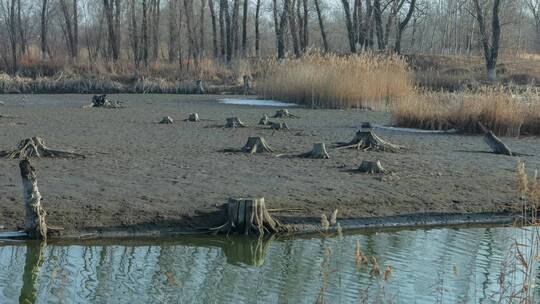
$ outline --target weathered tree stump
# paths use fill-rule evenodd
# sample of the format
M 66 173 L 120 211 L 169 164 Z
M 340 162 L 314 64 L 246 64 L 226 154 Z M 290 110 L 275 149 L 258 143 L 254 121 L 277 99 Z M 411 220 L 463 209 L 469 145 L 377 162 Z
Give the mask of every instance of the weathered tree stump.
M 382 166 L 379 160 L 375 161 L 367 161 L 363 160 L 361 164 L 357 170 L 360 172 L 364 173 L 373 174 L 383 174 L 387 172 Z
M 265 113 L 261 119 L 260 119 L 258 124 L 261 125 L 265 125 L 265 126 L 270 124 L 270 122 L 268 117 Z
M 269 214 L 265 204 L 264 198 L 230 198 L 226 206 L 227 210 L 227 218 L 225 223 L 221 226 L 209 229 L 215 234 L 223 234 L 238 233 L 246 235 L 256 235 L 261 236 L 269 234 L 274 234 L 280 231 L 281 224 Z
M 226 123 L 225 127 L 230 128 L 247 127 L 238 117 L 232 117 L 226 119 Z
M 252 79 L 250 75 L 244 75 L 243 78 L 243 94 L 246 95 L 250 94 L 252 90 Z
M 41 202 L 41 198 L 42 198 L 37 185 L 37 176 L 34 168 L 28 159 L 24 159 L 19 162 L 19 164 L 23 187 L 23 194 L 26 212 L 25 223 L 25 230 L 31 239 L 47 239 L 47 227 L 45 219 L 46 213 L 42 207 Z
M 478 122 L 478 124 L 483 132 L 484 132 L 484 140 L 495 154 L 500 154 L 512 156 L 516 156 L 517 154 L 512 152 L 509 147 L 505 144 L 490 130 L 485 127 L 482 123 Z
M 301 154 L 300 157 L 307 158 L 324 159 L 328 159 L 330 158 L 324 143 L 320 142 L 321 143 L 315 143 L 312 150 L 306 153 Z
M 39 158 L 43 157 L 72 158 L 85 158 L 85 156 L 81 154 L 76 153 L 67 151 L 50 149 L 46 146 L 43 139 L 39 137 L 32 137 L 20 141 L 16 149 L 12 150 L 0 151 L 0 157 L 5 157 L 14 159 L 19 158 L 29 158 L 34 157 Z
M 203 81 L 201 80 L 197 80 L 195 83 L 195 94 L 204 94 L 205 92 L 205 90 L 203 86 Z
M 391 152 L 395 152 L 403 147 L 385 141 L 376 135 L 371 128 L 363 128 L 358 131 L 353 139 L 349 142 L 344 142 L 338 143 L 334 146 L 339 149 L 343 149 L 352 148 L 362 150 L 387 151 Z
M 251 153 L 249 154 L 260 153 L 271 153 L 275 151 L 268 145 L 263 137 L 249 137 L 247 142 L 243 148 L 242 147 L 242 152 Z
M 166 117 L 163 117 L 159 123 L 162 124 L 172 124 L 174 123 L 173 119 L 169 116 L 164 116 Z
M 299 118 L 299 116 L 297 116 L 291 113 L 286 109 L 279 109 L 281 110 L 277 110 L 275 115 L 271 117 L 276 118 Z
M 99 107 L 113 109 L 122 108 L 122 105 L 119 103 L 108 99 L 105 94 L 101 95 L 94 95 L 92 99 L 92 104 L 91 102 L 90 107 Z
M 200 122 L 200 119 L 198 113 L 190 113 L 188 117 L 187 121 L 194 122 Z

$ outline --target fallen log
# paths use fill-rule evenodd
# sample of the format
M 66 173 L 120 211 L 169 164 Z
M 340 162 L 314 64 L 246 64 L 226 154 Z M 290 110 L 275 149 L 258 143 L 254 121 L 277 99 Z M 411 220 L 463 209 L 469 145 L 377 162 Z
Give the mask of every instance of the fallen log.
M 509 147 L 500 140 L 492 131 L 488 129 L 480 122 L 478 122 L 478 124 L 480 128 L 484 133 L 484 140 L 495 154 L 500 154 L 512 156 L 517 156 L 517 154 L 512 152 Z
M 280 232 L 283 228 L 280 222 L 273 218 L 269 213 L 265 204 L 264 198 L 230 198 L 226 206 L 227 210 L 226 217 L 226 222 L 222 225 L 209 230 L 214 234 L 224 234 L 237 233 L 247 235 L 255 235 L 262 236 L 270 234 L 274 234 Z
M 44 140 L 39 137 L 32 137 L 20 141 L 16 149 L 10 150 L 0 151 L 0 157 L 5 157 L 14 159 L 19 158 L 29 158 L 34 157 L 39 158 L 43 157 L 60 158 L 85 158 L 84 155 L 73 152 L 60 150 L 56 150 L 48 148 L 45 144 Z
M 19 164 L 23 187 L 23 194 L 26 214 L 25 221 L 25 232 L 28 234 L 29 238 L 36 239 L 46 239 L 47 237 L 46 213 L 41 204 L 41 198 L 42 198 L 37 185 L 37 175 L 34 167 L 33 167 L 28 159 L 24 159 L 19 162 Z

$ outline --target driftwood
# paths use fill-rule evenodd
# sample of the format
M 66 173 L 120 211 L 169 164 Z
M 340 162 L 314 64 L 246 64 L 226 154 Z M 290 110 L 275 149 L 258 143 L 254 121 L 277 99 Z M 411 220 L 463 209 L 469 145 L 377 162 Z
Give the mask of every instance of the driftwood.
M 92 103 L 88 106 L 84 106 L 87 107 L 101 107 L 103 108 L 116 109 L 124 107 L 118 102 L 110 100 L 105 96 L 107 95 L 94 95 L 92 99 Z
M 301 154 L 298 156 L 305 158 L 327 159 L 329 159 L 330 158 L 324 143 L 315 143 L 312 150 L 306 153 Z
M 495 154 L 500 154 L 512 156 L 517 156 L 517 154 L 512 152 L 509 147 L 505 144 L 496 136 L 495 136 L 493 132 L 485 127 L 481 122 L 478 122 L 478 124 L 481 129 L 484 133 L 484 140 Z
M 19 158 L 29 158 L 34 157 L 39 158 L 43 157 L 60 158 L 85 158 L 85 156 L 81 154 L 76 153 L 67 151 L 50 149 L 46 146 L 44 140 L 39 137 L 32 137 L 20 141 L 16 149 L 12 150 L 0 151 L 0 157 L 5 157 L 14 159 Z
M 271 153 L 275 151 L 268 145 L 263 137 L 249 137 L 247 142 L 241 151 L 244 152 L 252 154 L 257 153 Z
M 270 122 L 268 117 L 265 113 L 261 119 L 260 119 L 258 124 L 261 125 L 265 125 L 265 126 L 270 124 Z
M 350 142 L 346 142 L 336 143 L 335 147 L 339 149 L 343 149 L 352 148 L 366 151 L 366 150 L 395 152 L 403 147 L 385 141 L 375 134 L 371 128 L 362 128 L 357 132 L 355 136 Z
M 198 113 L 190 113 L 187 119 L 187 121 L 194 122 L 200 122 L 200 119 Z
M 388 172 L 382 167 L 382 166 L 379 160 L 375 161 L 365 161 L 364 159 L 357 170 L 360 172 L 364 173 L 373 174 L 383 174 Z
M 277 110 L 275 115 L 271 117 L 276 118 L 298 118 L 300 117 L 291 113 L 286 109 L 279 109 L 281 110 Z
M 34 168 L 28 159 L 24 159 L 19 162 L 19 164 L 23 187 L 23 194 L 26 212 L 25 223 L 25 230 L 31 239 L 47 239 L 47 227 L 45 219 L 46 213 L 42 207 L 41 202 L 41 198 L 42 198 L 37 185 L 37 176 Z
M 163 117 L 159 123 L 162 124 L 172 124 L 174 123 L 173 119 L 169 116 L 164 116 L 166 117 Z
M 215 234 L 224 234 L 237 233 L 247 235 L 256 235 L 260 236 L 277 233 L 282 230 L 282 225 L 275 219 L 271 216 L 266 208 L 264 198 L 230 198 L 226 206 L 227 210 L 227 218 L 225 223 L 219 227 L 211 228 L 210 231 Z
M 247 127 L 238 117 L 232 117 L 226 119 L 226 123 L 225 127 L 230 128 Z

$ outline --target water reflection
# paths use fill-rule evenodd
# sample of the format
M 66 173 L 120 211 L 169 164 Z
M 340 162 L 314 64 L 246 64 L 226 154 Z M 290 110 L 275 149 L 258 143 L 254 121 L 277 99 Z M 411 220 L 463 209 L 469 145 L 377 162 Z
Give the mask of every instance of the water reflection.
M 0 303 L 234 303 L 314 303 L 323 297 L 327 303 L 492 303 L 498 300 L 499 293 L 498 278 L 509 243 L 517 237 L 523 237 L 523 230 L 512 228 L 473 228 L 421 230 L 347 235 L 341 238 L 256 239 L 191 237 L 171 240 L 127 241 L 96 241 L 92 243 L 54 243 L 46 245 L 35 242 L 0 246 Z M 382 273 L 390 265 L 394 270 L 387 280 L 382 276 L 373 276 L 369 265 L 355 264 L 355 248 L 358 240 L 363 254 L 376 257 Z

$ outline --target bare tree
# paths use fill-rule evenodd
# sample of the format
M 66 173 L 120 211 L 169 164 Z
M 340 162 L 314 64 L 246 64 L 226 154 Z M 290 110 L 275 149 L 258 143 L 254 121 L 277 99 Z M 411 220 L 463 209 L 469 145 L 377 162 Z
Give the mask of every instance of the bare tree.
M 103 0 L 104 10 L 107 22 L 108 34 L 108 48 L 111 59 L 114 61 L 118 60 L 120 52 L 120 20 L 121 0 Z
M 247 27 L 248 7 L 248 1 L 250 0 L 244 0 L 243 2 L 243 6 L 242 25 L 242 56 L 247 56 Z
M 78 5 L 77 0 L 71 0 L 71 10 L 66 2 L 70 0 L 60 0 L 60 4 L 61 8 L 64 18 L 64 33 L 66 40 L 66 44 L 72 61 L 76 61 L 78 54 Z
M 322 38 L 323 43 L 324 51 L 327 52 L 329 51 L 329 47 L 328 43 L 325 29 L 324 24 L 323 18 L 321 12 L 319 1 L 320 0 L 314 0 L 314 2 L 318 19 L 319 27 Z
M 525 0 L 527 7 L 532 15 L 533 16 L 535 33 L 535 51 L 540 53 L 540 0 Z
M 500 0 L 493 0 L 491 23 L 491 38 L 487 32 L 485 15 L 481 6 L 479 0 L 473 0 L 477 19 L 479 25 L 480 37 L 487 70 L 487 74 L 488 80 L 494 82 L 496 79 L 496 67 L 499 51 L 500 35 L 501 33 L 499 17 L 500 9 Z
M 258 58 L 260 55 L 260 33 L 259 24 L 260 14 L 261 4 L 261 0 L 257 0 L 256 4 L 255 19 L 255 53 Z
M 277 52 L 277 56 L 279 60 L 285 58 L 285 34 L 287 30 L 287 26 L 288 16 L 290 9 L 290 0 L 283 0 L 283 7 L 282 12 L 279 19 L 279 23 L 277 23 L 277 0 L 273 0 L 274 8 L 273 6 L 274 12 L 274 17 L 276 25 L 276 30 Z
M 213 57 L 216 58 L 218 57 L 218 48 L 217 33 L 216 14 L 215 15 L 214 1 L 212 0 L 208 0 L 210 13 L 211 15 L 212 32 L 213 52 Z
M 398 21 L 397 28 L 395 43 L 394 47 L 394 51 L 399 54 L 401 51 L 401 42 L 403 33 L 409 22 L 414 12 L 416 5 L 416 0 L 410 0 L 409 3 L 409 7 L 405 16 L 402 21 Z
M 48 0 L 42 0 L 41 12 L 40 17 L 40 47 L 42 59 L 46 58 L 50 55 L 48 51 L 48 43 L 47 39 L 48 29 Z

